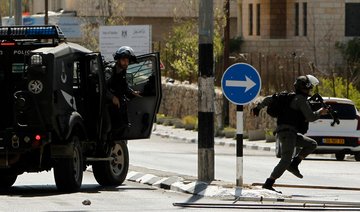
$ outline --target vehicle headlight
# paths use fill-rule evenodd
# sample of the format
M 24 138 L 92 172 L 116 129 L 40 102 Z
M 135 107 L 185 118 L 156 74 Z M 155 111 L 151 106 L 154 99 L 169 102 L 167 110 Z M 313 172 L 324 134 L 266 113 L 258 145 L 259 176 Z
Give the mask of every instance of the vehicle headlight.
M 32 65 L 42 65 L 42 56 L 38 54 L 34 54 L 36 55 L 32 55 L 30 59 L 31 66 Z

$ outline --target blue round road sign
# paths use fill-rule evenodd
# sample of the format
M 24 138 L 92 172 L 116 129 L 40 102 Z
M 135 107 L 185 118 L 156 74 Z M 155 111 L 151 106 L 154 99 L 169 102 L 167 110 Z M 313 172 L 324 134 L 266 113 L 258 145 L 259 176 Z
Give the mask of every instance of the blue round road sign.
M 237 105 L 244 105 L 249 103 L 254 100 L 259 93 L 261 88 L 261 79 L 259 74 L 255 68 L 248 64 L 244 63 L 238 63 L 234 64 L 227 69 L 222 76 L 221 85 L 223 93 L 228 100 Z

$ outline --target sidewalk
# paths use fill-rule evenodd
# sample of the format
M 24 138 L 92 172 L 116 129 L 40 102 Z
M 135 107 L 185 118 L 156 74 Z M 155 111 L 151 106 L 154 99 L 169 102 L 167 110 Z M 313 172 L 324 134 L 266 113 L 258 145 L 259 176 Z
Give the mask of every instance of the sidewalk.
M 153 135 L 162 136 L 160 137 L 170 138 L 178 140 L 182 140 L 185 142 L 193 143 L 197 143 L 198 141 L 198 132 L 196 131 L 185 130 L 180 128 L 175 128 L 172 126 L 168 126 L 158 125 L 157 123 L 156 127 L 154 124 L 154 130 L 152 133 Z M 248 139 L 243 139 L 243 148 L 246 149 L 261 150 L 266 151 L 270 151 L 275 153 L 275 143 L 273 142 L 267 142 L 264 140 L 249 141 Z M 217 145 L 227 146 L 234 147 L 236 146 L 236 140 L 232 138 L 225 138 L 215 137 L 214 140 L 214 144 Z

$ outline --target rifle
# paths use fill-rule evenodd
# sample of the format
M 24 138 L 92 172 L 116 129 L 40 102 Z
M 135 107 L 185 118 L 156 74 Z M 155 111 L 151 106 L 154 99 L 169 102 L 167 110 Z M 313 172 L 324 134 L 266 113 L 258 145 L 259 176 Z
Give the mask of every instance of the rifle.
M 308 99 L 310 100 L 308 101 L 313 101 L 320 102 L 322 106 L 322 107 L 326 108 L 329 112 L 330 116 L 332 117 L 333 121 L 331 124 L 332 127 L 333 125 L 334 127 L 335 123 L 339 125 L 340 121 L 338 116 L 337 111 L 333 110 L 333 108 L 329 105 L 325 104 L 321 95 L 317 93 L 316 93 Z

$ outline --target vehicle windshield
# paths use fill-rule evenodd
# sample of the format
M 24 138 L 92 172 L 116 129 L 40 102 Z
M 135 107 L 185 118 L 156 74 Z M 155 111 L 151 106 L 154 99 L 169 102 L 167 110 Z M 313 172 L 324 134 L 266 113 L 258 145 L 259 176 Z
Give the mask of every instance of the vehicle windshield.
M 331 102 L 326 103 L 331 106 L 334 111 L 337 111 L 339 119 L 356 119 L 356 109 L 354 105 L 348 104 L 346 104 Z M 321 106 L 321 104 L 319 103 L 312 103 L 312 106 L 313 110 L 318 110 Z M 329 114 L 319 117 L 322 119 L 332 119 L 332 118 Z

